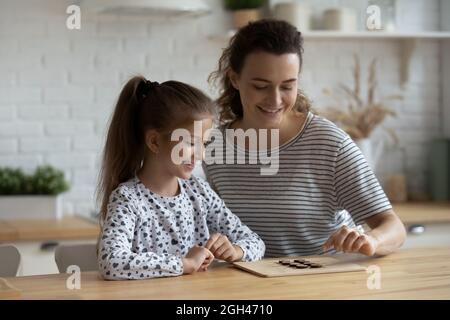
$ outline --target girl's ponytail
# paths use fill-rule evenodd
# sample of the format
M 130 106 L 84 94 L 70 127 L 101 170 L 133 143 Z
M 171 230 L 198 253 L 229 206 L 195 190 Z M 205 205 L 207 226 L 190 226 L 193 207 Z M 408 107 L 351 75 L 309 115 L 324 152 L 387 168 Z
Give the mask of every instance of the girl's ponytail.
M 144 138 L 141 133 L 140 122 L 139 120 L 141 103 L 148 93 L 148 84 L 146 79 L 141 76 L 136 76 L 129 80 L 121 91 L 118 101 L 111 119 L 109 128 L 103 153 L 97 197 L 101 204 L 100 210 L 101 222 L 105 219 L 106 215 L 109 196 L 114 189 L 121 183 L 126 181 L 135 175 L 140 168 L 142 159 L 144 158 L 145 148 Z

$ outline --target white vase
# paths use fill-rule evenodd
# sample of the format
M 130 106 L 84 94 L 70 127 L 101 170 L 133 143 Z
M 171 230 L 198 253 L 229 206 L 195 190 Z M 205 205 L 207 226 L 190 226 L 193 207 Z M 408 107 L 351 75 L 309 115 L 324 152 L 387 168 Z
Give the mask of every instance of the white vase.
M 261 19 L 261 11 L 258 9 L 240 9 L 242 10 L 237 10 L 233 12 L 233 25 L 235 29 L 239 29 L 246 26 L 247 25 L 251 22 L 257 21 L 257 20 Z
M 15 219 L 58 219 L 62 218 L 62 201 L 61 196 L 33 195 L 16 195 L 6 196 L 2 195 L 0 198 L 0 219 L 8 220 Z
M 275 5 L 273 13 L 274 18 L 285 21 L 291 24 L 297 28 L 301 32 L 310 30 L 310 24 L 311 13 L 309 7 L 305 5 L 296 3 L 279 3 Z
M 355 10 L 348 8 L 341 8 L 337 9 L 327 9 L 323 14 L 323 28 L 326 30 L 332 30 L 348 32 L 353 32 L 357 30 L 357 16 Z
M 364 138 L 366 139 L 361 139 L 355 140 L 356 145 L 358 146 L 365 158 L 368 164 L 374 172 L 375 171 L 376 171 L 377 166 L 382 153 L 384 145 L 382 140 L 376 144 L 373 144 L 370 138 Z

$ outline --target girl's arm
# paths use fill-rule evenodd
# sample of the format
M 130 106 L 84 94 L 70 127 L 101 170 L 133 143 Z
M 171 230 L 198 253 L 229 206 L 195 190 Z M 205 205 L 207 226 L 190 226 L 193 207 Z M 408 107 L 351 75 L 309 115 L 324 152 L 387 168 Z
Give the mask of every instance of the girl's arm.
M 99 261 L 99 270 L 105 279 L 111 280 L 132 279 L 139 279 L 169 276 L 175 276 L 183 274 L 183 265 L 181 256 L 166 254 L 161 255 L 151 252 L 133 252 L 132 245 L 136 223 L 136 216 L 130 202 L 131 197 L 122 192 L 116 190 L 110 197 L 110 203 L 108 206 L 108 213 L 102 229 L 102 235 L 99 244 L 98 263 Z
M 243 252 L 241 260 L 244 261 L 260 260 L 264 255 L 265 251 L 265 245 L 261 238 L 254 232 L 241 222 L 239 218 L 230 211 L 226 206 L 224 202 L 211 188 L 205 181 L 198 179 L 204 192 L 207 209 L 206 221 L 211 235 L 217 233 L 225 235 L 234 246 L 238 246 L 237 250 L 242 250 Z

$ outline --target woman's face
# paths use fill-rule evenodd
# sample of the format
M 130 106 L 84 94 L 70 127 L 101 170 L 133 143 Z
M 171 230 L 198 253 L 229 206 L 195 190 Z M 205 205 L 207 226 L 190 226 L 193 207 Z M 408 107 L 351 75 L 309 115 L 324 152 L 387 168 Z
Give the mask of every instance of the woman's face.
M 243 107 L 243 122 L 247 127 L 260 128 L 280 128 L 282 121 L 287 114 L 293 107 L 296 101 L 298 85 L 299 63 L 299 58 L 297 54 L 293 53 L 278 55 L 261 51 L 249 54 L 246 58 L 240 74 L 231 71 L 229 76 L 233 85 L 240 93 L 241 100 Z

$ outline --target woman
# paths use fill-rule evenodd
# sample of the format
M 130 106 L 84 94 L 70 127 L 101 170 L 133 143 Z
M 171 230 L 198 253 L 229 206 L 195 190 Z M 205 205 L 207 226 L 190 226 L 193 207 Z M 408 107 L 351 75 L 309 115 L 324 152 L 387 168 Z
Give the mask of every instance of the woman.
M 370 256 L 389 254 L 401 246 L 406 236 L 404 226 L 394 212 L 390 203 L 375 176 L 357 147 L 348 135 L 329 121 L 311 113 L 309 101 L 298 89 L 298 76 L 302 65 L 303 41 L 300 33 L 288 23 L 274 20 L 263 20 L 250 24 L 239 30 L 221 56 L 218 69 L 210 75 L 210 81 L 220 83 L 221 94 L 217 102 L 221 110 L 220 118 L 223 132 L 227 129 L 266 129 L 272 132 L 278 130 L 280 147 L 272 149 L 278 151 L 279 165 L 277 173 L 273 175 L 261 175 L 261 164 L 222 164 L 205 162 L 204 169 L 209 182 L 234 213 L 263 239 L 266 245 L 266 256 L 311 255 L 338 251 L 360 253 Z M 224 138 L 227 143 L 232 144 L 235 151 L 248 159 L 254 151 L 248 142 L 241 147 Z M 365 222 L 371 230 L 362 234 L 357 227 Z

